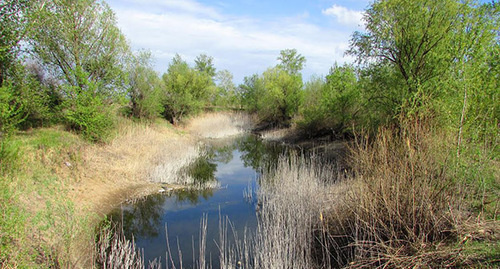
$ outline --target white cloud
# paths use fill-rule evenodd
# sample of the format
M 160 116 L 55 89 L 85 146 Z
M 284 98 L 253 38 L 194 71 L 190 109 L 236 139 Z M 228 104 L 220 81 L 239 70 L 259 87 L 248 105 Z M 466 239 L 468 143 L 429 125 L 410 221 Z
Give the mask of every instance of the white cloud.
M 363 12 L 359 11 L 351 10 L 345 7 L 337 5 L 334 4 L 333 6 L 327 9 L 322 11 L 323 14 L 326 15 L 335 17 L 339 23 L 346 25 L 358 26 L 362 24 Z
M 288 18 L 278 18 L 271 21 L 247 17 L 238 17 L 222 14 L 213 8 L 204 6 L 192 0 L 186 1 L 171 0 L 165 1 L 145 0 L 147 1 L 129 0 L 136 4 L 118 5 L 112 7 L 117 15 L 119 26 L 130 41 L 134 49 L 149 49 L 155 54 L 158 71 L 165 73 L 168 63 L 177 52 L 186 60 L 191 63 L 198 54 L 205 53 L 214 57 L 217 70 L 229 69 L 234 75 L 235 83 L 241 83 L 244 76 L 260 73 L 269 67 L 274 66 L 280 50 L 290 48 L 295 48 L 308 59 L 303 73 L 306 80 L 313 74 L 326 74 L 333 63 L 349 61 L 349 58 L 344 58 L 344 52 L 351 33 L 338 31 L 330 28 L 326 28 L 307 22 L 307 16 L 299 16 Z M 148 9 L 141 7 L 148 6 Z M 150 8 L 157 5 L 154 9 Z

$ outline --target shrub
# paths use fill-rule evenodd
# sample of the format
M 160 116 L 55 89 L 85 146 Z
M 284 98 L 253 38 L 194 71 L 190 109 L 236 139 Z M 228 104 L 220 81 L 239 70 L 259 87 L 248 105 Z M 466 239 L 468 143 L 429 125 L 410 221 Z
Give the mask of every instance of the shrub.
M 448 259 L 453 251 L 435 253 L 435 246 L 445 240 L 454 238 L 457 222 L 459 218 L 458 210 L 463 205 L 458 186 L 447 174 L 446 154 L 440 154 L 438 150 L 440 140 L 428 130 L 422 132 L 423 126 L 418 132 L 412 129 L 394 131 L 390 129 L 381 129 L 376 138 L 358 140 L 353 148 L 350 160 L 353 170 L 353 177 L 346 182 L 348 186 L 331 213 L 328 225 L 331 237 L 340 247 L 335 250 L 344 260 L 355 259 L 355 266 L 403 268 L 409 268 L 418 264 L 431 267 L 434 262 L 441 263 L 441 258 Z
M 89 91 L 81 92 L 73 99 L 68 99 L 63 104 L 64 108 L 64 117 L 67 124 L 71 129 L 75 130 L 79 133 L 86 139 L 93 142 L 101 142 L 105 141 L 109 134 L 113 125 L 113 116 L 110 106 L 105 104 L 103 98 Z

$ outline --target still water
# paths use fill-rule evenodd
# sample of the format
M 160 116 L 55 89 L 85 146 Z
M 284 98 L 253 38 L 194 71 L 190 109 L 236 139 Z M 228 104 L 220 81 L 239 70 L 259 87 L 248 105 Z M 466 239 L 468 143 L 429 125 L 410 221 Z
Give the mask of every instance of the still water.
M 262 171 L 272 168 L 278 157 L 287 149 L 275 143 L 266 143 L 252 135 L 225 141 L 215 141 L 207 146 L 205 154 L 184 170 L 201 183 L 215 181 L 219 182 L 220 188 L 204 190 L 188 190 L 152 195 L 132 204 L 124 204 L 115 210 L 108 216 L 113 222 L 123 225 L 124 234 L 129 240 L 133 237 L 138 247 L 144 250 L 144 257 L 146 261 L 153 260 L 159 258 L 164 268 L 167 263 L 172 267 L 167 246 L 167 238 L 170 246 L 170 250 L 175 267 L 179 268 L 181 260 L 183 268 L 192 268 L 199 255 L 200 220 L 205 216 L 207 220 L 206 259 L 213 268 L 219 268 L 219 250 L 217 246 L 219 242 L 219 219 L 227 216 L 231 222 L 234 229 L 238 234 L 243 235 L 245 227 L 249 232 L 254 232 L 257 225 L 256 212 L 258 206 L 256 200 L 244 197 L 243 193 L 258 189 L 258 178 Z

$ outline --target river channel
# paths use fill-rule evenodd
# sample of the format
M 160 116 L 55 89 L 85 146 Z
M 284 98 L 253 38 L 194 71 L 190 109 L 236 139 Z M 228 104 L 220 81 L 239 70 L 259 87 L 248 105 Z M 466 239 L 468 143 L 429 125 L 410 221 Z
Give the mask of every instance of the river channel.
M 250 195 L 243 195 L 252 193 L 259 187 L 259 177 L 264 169 L 272 169 L 279 155 L 288 150 L 283 146 L 276 143 L 265 142 L 254 136 L 248 135 L 228 140 L 208 142 L 202 155 L 189 166 L 184 169 L 184 173 L 188 173 L 199 183 L 217 183 L 218 187 L 209 189 L 169 191 L 151 195 L 133 203 L 123 204 L 108 215 L 108 219 L 122 227 L 126 237 L 135 241 L 137 247 L 143 250 L 145 261 L 159 259 L 163 266 L 167 265 L 171 268 L 173 263 L 176 268 L 193 268 L 199 255 L 200 222 L 205 217 L 207 224 L 206 241 L 206 261 L 213 268 L 219 268 L 219 221 L 228 217 L 233 227 L 230 233 L 244 234 L 245 229 L 251 233 L 255 230 L 257 225 L 256 212 L 259 208 L 257 201 Z

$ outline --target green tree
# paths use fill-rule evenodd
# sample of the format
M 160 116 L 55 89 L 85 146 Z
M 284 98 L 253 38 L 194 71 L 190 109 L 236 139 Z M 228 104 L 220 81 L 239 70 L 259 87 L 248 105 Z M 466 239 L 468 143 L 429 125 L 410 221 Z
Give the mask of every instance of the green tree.
M 326 84 L 322 92 L 321 107 L 325 110 L 324 112 L 329 118 L 331 128 L 337 133 L 343 134 L 347 132 L 351 126 L 356 121 L 360 107 L 359 100 L 360 102 L 361 93 L 359 88 L 355 69 L 349 65 L 339 66 L 335 65 L 331 69 L 329 74 L 326 78 Z
M 152 119 L 158 116 L 163 112 L 162 99 L 161 95 L 163 86 L 163 82 L 152 66 L 152 57 L 151 52 L 143 51 L 135 55 L 134 55 L 129 67 L 129 89 L 128 91 L 130 99 L 131 112 L 134 117 L 145 119 Z
M 418 0 L 391 0 L 387 1 L 375 1 L 365 13 L 366 33 L 355 32 L 351 41 L 350 54 L 357 56 L 359 62 L 369 63 L 374 61 L 379 63 L 388 62 L 396 69 L 405 82 L 405 86 L 401 87 L 402 97 L 398 102 L 398 110 L 407 116 L 425 106 L 436 96 L 440 94 L 436 86 L 448 71 L 456 55 L 453 54 L 454 35 L 459 31 L 458 27 L 463 5 L 455 0 L 440 0 L 436 1 Z
M 318 78 L 312 80 L 306 84 L 306 92 L 307 96 L 303 114 L 304 118 L 301 125 L 308 135 L 325 134 L 335 135 L 340 137 L 351 133 L 350 127 L 358 122 L 359 114 L 361 107 L 361 92 L 358 81 L 356 71 L 353 66 L 349 65 L 340 66 L 334 65 L 331 69 L 325 80 Z
M 195 60 L 195 69 L 200 72 L 203 72 L 207 74 L 212 78 L 216 77 L 217 72 L 215 67 L 214 66 L 213 61 L 213 57 L 209 56 L 205 54 L 200 54 L 202 55 L 197 56 Z
M 201 72 L 192 68 L 177 54 L 173 59 L 169 65 L 168 72 L 163 75 L 164 87 L 164 116 L 175 125 L 185 116 L 191 114 L 197 113 L 209 103 L 209 98 L 212 96 L 214 89 L 212 78 L 205 72 Z
M 125 58 L 129 53 L 129 48 L 124 36 L 117 26 L 115 15 L 111 9 L 105 2 L 96 0 L 83 0 L 79 1 L 65 0 L 47 1 L 42 9 L 34 15 L 37 19 L 32 20 L 37 22 L 33 29 L 33 37 L 30 41 L 31 48 L 36 56 L 60 79 L 64 81 L 69 85 L 68 89 L 75 89 L 79 92 L 90 89 L 85 88 L 89 83 L 98 85 L 94 90 L 102 96 L 111 96 L 124 91 L 123 83 Z
M 3 86 L 4 81 L 8 75 L 10 69 L 12 65 L 16 60 L 19 48 L 19 44 L 26 34 L 28 21 L 27 19 L 30 8 L 29 1 L 25 0 L 8 0 L 0 2 L 0 87 Z
M 305 65 L 306 61 L 305 57 L 298 53 L 296 49 L 286 49 L 280 51 L 280 56 L 276 59 L 280 61 L 281 62 L 277 65 L 291 75 L 298 75 Z
M 291 122 L 292 117 L 297 113 L 302 102 L 303 95 L 302 88 L 302 81 L 301 76 L 291 75 L 287 72 L 279 67 L 269 69 L 263 73 L 262 80 L 263 86 L 265 90 L 257 98 L 258 114 L 263 120 L 271 124 L 288 126 Z
M 238 90 L 240 97 L 242 106 L 249 111 L 253 113 L 259 111 L 259 103 L 258 101 L 264 92 L 264 87 L 262 79 L 260 78 L 258 74 L 253 74 L 255 75 L 244 77 L 244 83 L 238 86 Z
M 223 70 L 218 72 L 216 76 L 217 86 L 217 90 L 215 94 L 215 100 L 214 104 L 217 106 L 224 106 L 229 107 L 238 105 L 237 99 L 236 86 L 234 85 L 232 73 L 228 70 Z

